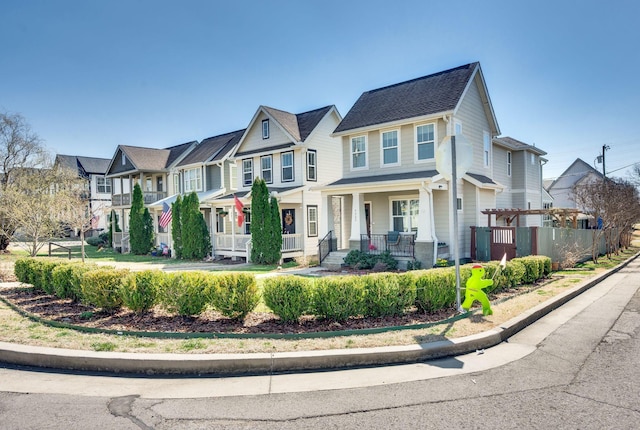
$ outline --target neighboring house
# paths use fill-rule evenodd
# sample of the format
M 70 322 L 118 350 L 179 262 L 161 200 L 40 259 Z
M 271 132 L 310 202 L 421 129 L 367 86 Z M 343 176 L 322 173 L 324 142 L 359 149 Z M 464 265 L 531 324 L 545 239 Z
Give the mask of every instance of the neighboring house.
M 542 170 L 544 165 L 548 160 L 542 157 L 548 153 L 536 147 L 509 137 L 498 137 L 493 139 L 493 155 L 492 164 L 494 181 L 504 186 L 504 190 L 496 195 L 496 209 L 518 209 L 529 210 L 543 209 L 546 203 L 552 203 L 544 190 Z M 520 218 L 520 226 L 543 226 L 543 215 L 537 214 L 535 215 L 525 215 Z M 506 225 L 504 219 L 498 219 L 494 225 Z
M 107 218 L 111 208 L 111 179 L 105 176 L 110 162 L 109 159 L 90 157 L 57 154 L 55 161 L 55 165 L 69 168 L 77 171 L 79 176 L 87 181 L 85 187 L 88 194 L 89 205 L 92 215 L 92 231 L 100 232 L 108 228 Z
M 145 148 L 133 146 L 119 145 L 107 168 L 107 177 L 112 180 L 112 209 L 116 216 L 118 225 L 122 232 L 113 232 L 113 246 L 125 252 L 129 249 L 128 239 L 129 218 L 133 189 L 136 183 L 140 184 L 143 193 L 144 205 L 148 206 L 173 194 L 174 183 L 170 180 L 169 175 L 170 170 L 183 160 L 187 154 L 195 148 L 197 142 L 194 141 L 163 149 Z
M 588 183 L 595 180 L 603 180 L 603 174 L 578 157 L 566 170 L 547 187 L 547 190 L 553 199 L 553 206 L 557 209 L 578 209 L 573 197 L 573 191 L 574 187 L 582 183 Z M 583 214 L 578 216 L 578 227 L 583 228 L 588 228 L 589 217 Z
M 288 258 L 303 256 L 312 258 L 317 255 L 323 217 L 327 202 L 322 200 L 320 192 L 311 188 L 337 180 L 342 173 L 342 159 L 340 155 L 340 139 L 330 136 L 342 119 L 335 106 L 329 106 L 303 113 L 295 114 L 260 105 L 231 156 L 237 165 L 237 190 L 210 201 L 215 210 L 214 253 L 217 257 L 250 257 L 251 187 L 256 177 L 264 179 L 271 194 L 278 199 L 281 214 L 283 235 L 282 256 Z M 244 219 L 239 227 L 235 196 L 244 207 Z
M 493 140 L 500 132 L 480 65 L 473 63 L 463 66 L 363 93 L 335 130 L 333 135 L 341 139 L 341 154 L 344 161 L 341 178 L 322 188 L 323 201 L 335 202 L 336 210 L 325 215 L 319 232 L 333 230 L 339 248 L 378 252 L 386 249 L 396 255 L 420 261 L 425 268 L 433 267 L 437 256 L 450 257 L 448 247 L 454 239 L 449 183 L 436 170 L 436 152 L 444 137 L 463 134 L 473 149 L 473 163 L 466 174 L 459 174 L 457 183 L 459 226 L 458 235 L 461 258 L 470 256 L 470 226 L 487 224 L 487 217 L 479 212 L 483 209 L 496 207 L 496 194 L 503 187 L 492 179 Z
M 176 199 L 178 194 L 185 195 L 193 192 L 197 193 L 201 210 L 211 235 L 212 245 L 214 244 L 214 233 L 220 229 L 221 219 L 212 208 L 212 200 L 226 194 L 237 187 L 235 162 L 230 161 L 229 157 L 243 135 L 245 130 L 240 130 L 205 139 L 196 146 L 179 162 L 171 169 L 170 178 L 172 184 L 172 194 L 149 205 L 150 210 L 153 210 L 156 230 L 157 243 L 165 243 L 172 249 L 173 243 L 170 231 L 170 225 L 163 229 L 159 222 L 164 204 L 171 206 Z

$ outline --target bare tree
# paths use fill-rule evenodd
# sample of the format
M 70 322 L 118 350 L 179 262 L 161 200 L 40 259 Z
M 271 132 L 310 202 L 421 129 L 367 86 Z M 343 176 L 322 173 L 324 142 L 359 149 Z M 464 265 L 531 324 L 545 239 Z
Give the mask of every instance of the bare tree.
M 0 113 L 0 200 L 4 197 L 10 189 L 14 189 L 18 182 L 18 176 L 22 175 L 26 170 L 44 167 L 47 155 L 40 138 L 31 129 L 29 125 L 20 114 Z M 16 230 L 17 226 L 10 221 L 16 217 L 9 216 L 7 204 L 0 204 L 0 253 L 6 250 Z
M 613 178 L 604 179 L 576 185 L 573 190 L 574 200 L 582 212 L 592 217 L 593 236 L 592 249 L 592 258 L 595 263 L 599 256 L 599 244 L 603 235 L 606 241 L 606 253 L 608 257 L 613 253 L 619 253 L 619 246 L 628 246 L 633 225 L 640 220 L 640 201 L 637 188 L 630 182 Z

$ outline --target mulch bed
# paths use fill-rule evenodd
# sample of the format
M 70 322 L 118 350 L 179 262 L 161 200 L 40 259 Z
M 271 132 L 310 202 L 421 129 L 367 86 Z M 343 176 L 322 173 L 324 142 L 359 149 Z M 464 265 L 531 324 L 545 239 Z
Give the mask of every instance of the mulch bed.
M 402 316 L 377 318 L 351 318 L 344 322 L 338 322 L 307 316 L 302 317 L 299 323 L 284 323 L 272 313 L 251 313 L 242 321 L 232 320 L 212 311 L 207 311 L 196 317 L 175 316 L 158 307 L 142 315 L 138 315 L 126 309 L 111 313 L 97 310 L 93 307 L 63 299 L 27 288 L 0 288 L 0 296 L 24 311 L 46 320 L 86 327 L 122 331 L 196 333 L 298 334 L 305 333 L 367 329 L 384 327 L 414 325 L 441 321 L 455 315 L 455 308 L 448 309 L 433 313 L 425 313 L 414 309 Z

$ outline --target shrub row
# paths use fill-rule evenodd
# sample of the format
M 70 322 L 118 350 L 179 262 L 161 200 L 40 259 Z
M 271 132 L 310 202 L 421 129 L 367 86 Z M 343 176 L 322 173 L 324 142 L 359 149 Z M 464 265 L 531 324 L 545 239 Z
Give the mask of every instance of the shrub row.
M 16 261 L 14 271 L 19 281 L 33 285 L 34 289 L 60 297 L 82 302 L 110 312 L 116 311 L 124 306 L 137 313 L 143 313 L 158 305 L 172 313 L 185 316 L 197 316 L 209 306 L 229 318 L 243 318 L 259 304 L 260 297 L 255 277 L 249 274 L 237 273 L 182 272 L 170 273 L 150 270 L 137 272 L 89 264 L 73 263 L 44 259 L 24 258 Z
M 35 288 L 63 298 L 71 298 L 111 312 L 124 306 L 139 314 L 159 305 L 171 313 L 187 316 L 197 316 L 209 307 L 229 318 L 242 319 L 260 303 L 260 293 L 253 275 L 241 273 L 182 272 L 166 273 L 159 271 L 132 272 L 76 263 L 62 263 L 44 259 L 25 258 L 17 261 L 15 267 L 16 276 L 21 282 L 33 284 Z M 266 305 L 283 321 L 294 322 L 307 315 L 338 321 L 358 316 L 377 317 L 401 315 L 413 306 L 425 312 L 430 312 L 454 306 L 456 298 L 455 268 L 449 267 L 406 272 L 402 274 L 378 273 L 361 276 L 326 277 L 314 279 L 288 275 L 265 278 L 261 297 Z M 493 291 L 533 282 L 546 276 L 552 271 L 549 257 L 531 256 L 510 260 L 503 269 L 497 261 L 485 263 L 486 277 L 494 279 Z M 471 274 L 471 265 L 463 265 L 461 269 L 461 284 L 463 288 Z

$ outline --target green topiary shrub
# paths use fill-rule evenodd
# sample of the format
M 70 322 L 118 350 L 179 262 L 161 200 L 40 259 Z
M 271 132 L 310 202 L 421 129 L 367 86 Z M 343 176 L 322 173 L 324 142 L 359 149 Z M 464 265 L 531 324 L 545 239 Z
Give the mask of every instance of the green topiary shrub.
M 504 270 L 508 281 L 508 285 L 513 288 L 521 284 L 526 273 L 526 269 L 524 265 L 520 260 L 516 259 L 512 259 L 506 263 L 506 267 Z
M 312 284 L 309 279 L 296 276 L 289 275 L 287 276 L 278 276 L 264 279 L 263 288 L 263 299 L 267 307 L 268 307 L 285 322 L 297 322 L 301 316 L 308 312 L 311 304 L 312 290 Z
M 14 273 L 17 279 L 22 283 L 33 284 L 35 277 L 33 267 L 35 264 L 35 259 L 31 257 L 21 258 L 17 260 L 14 265 Z
M 69 272 L 69 290 L 67 293 L 70 298 L 75 301 L 83 301 L 82 283 L 83 275 L 88 272 L 93 270 L 104 269 L 114 269 L 110 266 L 100 266 L 93 264 L 86 264 L 76 264 L 70 265 Z
M 242 319 L 249 313 L 254 310 L 260 301 L 260 293 L 258 289 L 255 277 L 251 274 L 239 273 L 228 273 L 224 274 L 210 274 L 207 280 L 208 284 L 207 291 L 208 301 L 216 311 L 227 317 L 235 319 Z
M 345 264 L 352 268 L 365 270 L 373 268 L 377 266 L 377 270 L 381 271 L 388 270 L 397 270 L 398 262 L 391 256 L 390 252 L 386 251 L 379 254 L 371 254 L 363 252 L 359 250 L 351 250 L 344 259 Z
M 156 305 L 158 295 L 158 291 L 162 290 L 166 277 L 164 272 L 157 270 L 147 270 L 139 272 L 131 273 L 124 278 L 120 289 L 120 293 L 124 306 L 136 313 L 141 314 L 148 311 Z
M 171 313 L 176 313 L 183 316 L 196 316 L 203 312 L 207 304 L 207 297 L 205 291 L 208 284 L 207 273 L 194 271 L 192 272 L 184 272 L 170 273 L 165 275 L 166 278 L 158 292 L 159 304 Z
M 317 279 L 314 285 L 312 297 L 312 306 L 313 312 L 316 316 L 340 322 L 345 321 L 350 317 L 354 317 L 362 314 L 363 307 L 364 287 L 361 277 L 353 276 L 346 276 L 344 277 L 330 277 Z
M 57 297 L 64 299 L 71 299 L 74 301 L 80 301 L 81 291 L 80 284 L 77 277 L 74 274 L 74 269 L 86 266 L 87 269 L 97 269 L 98 266 L 94 265 L 87 265 L 80 263 L 68 263 L 57 265 L 52 272 L 52 280 L 54 292 Z
M 542 277 L 542 272 L 541 268 L 536 259 L 529 257 L 521 257 L 510 260 L 515 261 L 522 263 L 525 269 L 525 271 L 521 281 L 521 283 L 528 284 L 534 283 L 534 282 Z
M 455 270 L 451 268 L 437 268 L 435 269 L 408 272 L 406 276 L 413 276 L 415 281 L 416 293 L 415 305 L 422 311 L 429 312 L 450 307 L 454 305 L 456 301 L 456 279 Z M 463 271 L 461 267 L 461 289 L 467 281 L 462 282 L 462 275 Z
M 382 273 L 368 275 L 361 278 L 364 285 L 363 308 L 363 312 L 364 316 L 378 317 L 402 315 L 408 307 L 412 306 L 416 298 L 415 282 L 411 282 L 411 278 L 394 274 Z
M 86 271 L 82 276 L 81 286 L 82 294 L 82 300 L 86 303 L 108 312 L 112 312 L 121 308 L 122 304 L 122 300 L 119 292 L 123 279 L 128 275 L 129 271 L 124 269 L 100 268 L 94 270 Z

